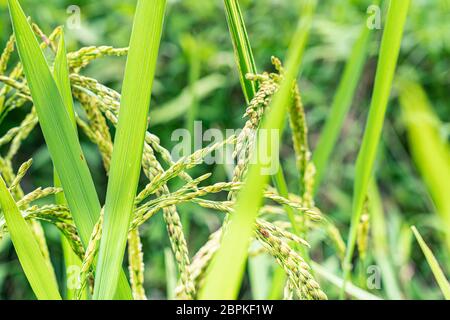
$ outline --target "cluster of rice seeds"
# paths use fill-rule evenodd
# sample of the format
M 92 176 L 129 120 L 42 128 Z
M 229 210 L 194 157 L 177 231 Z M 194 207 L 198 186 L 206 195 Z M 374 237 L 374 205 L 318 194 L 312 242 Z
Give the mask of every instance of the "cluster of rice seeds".
M 104 210 L 102 209 L 98 220 L 94 227 L 85 252 L 82 262 L 79 276 L 79 280 L 81 285 L 76 294 L 77 299 L 80 300 L 87 283 L 89 281 L 91 292 L 93 294 L 93 285 L 94 273 L 93 266 L 97 252 L 98 252 L 100 241 L 102 233 L 104 216 Z
M 311 274 L 309 265 L 293 250 L 289 246 L 286 242 L 276 236 L 268 229 L 264 228 L 257 230 L 257 237 L 270 254 L 275 257 L 276 260 L 286 273 L 290 282 L 290 286 L 294 291 L 298 298 L 305 299 L 323 300 L 327 298 L 316 281 Z
M 150 218 L 160 210 L 173 205 L 178 205 L 188 201 L 193 202 L 203 207 L 208 208 L 227 213 L 233 213 L 234 201 L 213 201 L 200 198 L 209 194 L 218 193 L 224 191 L 237 191 L 242 187 L 242 183 L 238 182 L 221 182 L 211 185 L 203 187 L 196 187 L 199 183 L 209 176 L 208 174 L 194 180 L 175 192 L 166 195 L 160 196 L 153 200 L 149 200 L 141 205 L 136 207 L 134 217 L 131 225 L 131 229 L 138 227 Z M 270 190 L 264 192 L 264 197 L 268 200 L 272 201 L 280 205 L 289 207 L 308 216 L 312 222 L 316 222 L 323 221 L 322 215 L 317 208 L 306 208 L 296 201 L 287 199 Z M 266 206 L 261 209 L 266 214 L 269 207 L 271 212 L 284 214 L 284 212 L 280 207 Z
M 289 246 L 286 241 L 293 241 L 301 245 L 310 246 L 306 241 L 288 232 L 283 230 L 268 222 L 258 219 L 255 233 L 257 238 L 263 245 L 266 251 L 273 256 L 284 270 L 288 276 L 286 285 L 285 296 L 292 300 L 294 292 L 298 298 L 307 299 L 327 299 L 326 295 L 321 291 L 320 287 L 311 274 L 309 265 L 293 250 Z M 192 273 L 196 288 L 201 287 L 206 270 L 215 253 L 219 249 L 220 245 L 222 229 L 220 229 L 212 234 L 207 242 L 197 253 L 193 258 L 192 267 Z
M 242 181 L 246 173 L 248 165 L 250 161 L 256 138 L 256 133 L 261 121 L 263 115 L 273 96 L 278 89 L 278 84 L 274 80 L 274 76 L 265 73 L 261 75 L 247 75 L 247 78 L 253 81 L 257 81 L 259 84 L 259 89 L 249 104 L 244 115 L 247 120 L 237 139 L 235 150 L 233 155 L 237 163 L 234 170 L 233 177 L 233 182 Z M 233 193 L 230 193 L 229 199 L 233 198 Z
M 96 105 L 97 101 L 90 98 L 88 94 L 81 92 L 78 97 L 78 100 L 81 104 L 87 116 L 88 122 L 87 123 L 79 117 L 76 117 L 77 124 L 83 131 L 90 140 L 90 141 L 98 146 L 102 159 L 105 170 L 108 174 L 112 155 L 113 145 L 111 135 L 105 118 Z
M 75 52 L 68 53 L 67 56 L 69 63 L 69 68 L 78 73 L 80 69 L 85 67 L 90 64 L 93 60 L 108 56 L 115 56 L 119 57 L 122 56 L 126 56 L 128 52 L 128 48 L 114 48 L 110 46 L 101 46 L 99 47 L 91 46 L 89 47 L 85 47 Z
M 3 51 L 1 56 L 0 57 L 0 76 L 4 76 L 7 69 L 9 60 L 14 50 L 15 46 L 15 37 L 12 35 L 9 39 L 4 50 Z M 0 114 L 4 111 L 6 96 L 7 95 L 10 88 L 10 87 L 6 85 L 0 89 Z M 13 80 L 15 77 L 17 72 L 13 72 L 11 73 L 10 73 L 9 77 L 13 77 Z
M 311 160 L 311 153 L 308 141 L 308 129 L 305 111 L 298 84 L 294 82 L 292 90 L 292 102 L 289 106 L 289 121 L 292 132 L 292 138 L 296 159 L 296 164 L 300 174 L 300 187 L 303 192 L 303 200 L 306 205 L 311 207 L 314 206 L 313 198 L 315 173 L 316 173 L 315 167 Z M 283 76 L 284 70 L 281 62 L 277 57 L 272 57 L 272 63 L 279 74 L 279 78 L 274 78 L 278 83 Z
M 138 203 L 142 201 L 157 190 L 168 181 L 173 178 L 179 175 L 179 173 L 187 169 L 191 169 L 199 164 L 203 163 L 203 159 L 209 154 L 227 144 L 233 143 L 235 138 L 233 136 L 221 142 L 215 143 L 202 149 L 197 150 L 192 154 L 190 156 L 184 157 L 177 162 L 165 171 L 161 171 L 156 175 L 153 178 L 139 194 L 136 198 L 136 200 Z M 194 190 L 196 186 L 192 184 L 193 180 L 188 183 Z
M 7 65 L 12 53 L 13 53 L 15 45 L 14 46 L 15 41 L 15 37 L 12 35 L 7 42 L 5 47 L 1 55 L 0 56 L 0 75 L 3 75 L 7 69 Z
M 143 258 L 142 245 L 139 233 L 139 230 L 136 228 L 130 231 L 128 235 L 128 253 L 129 267 L 130 279 L 132 290 L 133 298 L 136 300 L 146 300 L 144 285 L 144 262 Z
M 220 242 L 222 234 L 222 229 L 218 229 L 217 231 L 210 235 L 208 240 L 199 250 L 195 255 L 192 260 L 191 268 L 192 272 L 192 276 L 195 286 L 197 290 L 202 286 L 202 282 L 204 278 L 207 269 L 215 254 L 220 247 Z M 175 291 L 178 296 L 181 291 L 182 286 L 178 285 Z
M 346 245 L 338 228 L 333 224 L 327 221 L 326 230 L 328 237 L 333 245 L 341 261 L 343 261 L 345 254 L 346 249 Z

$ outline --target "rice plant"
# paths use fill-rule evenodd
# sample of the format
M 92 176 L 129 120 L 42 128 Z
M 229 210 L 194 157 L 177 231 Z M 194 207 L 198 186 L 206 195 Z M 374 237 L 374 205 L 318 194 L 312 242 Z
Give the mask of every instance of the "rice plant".
M 229 86 L 230 79 L 217 73 L 201 78 L 199 69 L 205 68 L 196 50 L 204 44 L 190 36 L 180 40 L 190 62 L 189 84 L 176 98 L 163 105 L 153 96 L 164 87 L 160 67 L 173 55 L 163 44 L 167 24 L 173 17 L 165 0 L 136 0 L 128 47 L 89 46 L 70 51 L 66 45 L 67 33 L 62 25 L 45 34 L 49 26 L 39 25 L 25 14 L 33 12 L 15 0 L 7 0 L 12 32 L 0 58 L 0 243 L 11 243 L 23 273 L 36 299 L 103 300 L 142 300 L 158 298 L 153 289 L 162 290 L 167 299 L 235 299 L 239 298 L 321 300 L 341 298 L 367 299 L 408 298 L 408 291 L 399 271 L 401 262 L 391 259 L 383 196 L 379 189 L 375 162 L 409 8 L 410 0 L 386 1 L 387 7 L 371 104 L 353 179 L 354 188 L 348 234 L 316 192 L 325 179 L 333 149 L 346 120 L 367 60 L 371 58 L 375 35 L 362 22 L 331 105 L 330 115 L 318 140 L 311 133 L 311 100 L 304 70 L 311 61 L 308 55 L 319 25 L 320 0 L 301 0 L 291 27 L 284 60 L 271 54 L 259 62 L 252 37 L 251 25 L 246 25 L 246 13 L 239 0 L 223 0 L 220 16 L 228 27 L 229 51 L 234 53 L 233 71 L 240 85 L 239 96 L 244 125 L 234 134 L 176 157 L 155 125 L 168 125 L 187 113 L 186 127 L 191 135 L 195 133 L 193 120 L 210 111 L 202 108 L 201 100 Z M 412 152 L 442 220 L 448 222 L 447 200 L 439 190 L 448 188 L 435 172 L 423 165 L 423 155 L 432 153 L 416 133 L 422 130 L 441 152 L 434 160 L 442 172 L 446 171 L 446 143 L 439 143 L 433 127 L 418 127 L 407 121 L 409 135 L 419 141 Z M 53 185 L 29 189 L 28 179 L 44 168 L 34 159 L 23 160 L 25 144 L 41 131 L 49 154 Z M 399 80 L 400 99 L 405 119 L 430 108 L 419 86 Z M 437 261 L 446 254 L 435 257 L 415 228 L 410 231 L 408 223 L 402 220 L 405 247 L 414 233 L 444 296 L 448 298 L 448 282 Z M 93 75 L 94 65 L 115 60 L 126 61 L 120 90 Z M 200 218 L 205 211 L 214 213 L 216 223 L 200 241 L 193 239 L 194 229 L 189 226 L 192 217 L 186 218 L 186 211 Z M 372 260 L 382 269 L 383 290 L 370 287 L 364 271 Z M 225 174 L 212 170 L 208 158 L 225 152 L 231 150 L 232 164 L 218 165 Z M 167 244 L 149 244 L 148 239 L 158 222 L 163 225 Z M 54 247 L 50 238 L 56 234 L 62 254 L 62 274 L 53 258 Z M 160 256 L 164 265 L 163 272 L 151 277 L 158 263 L 149 264 L 149 255 Z M 93 153 L 101 161 L 101 173 L 93 169 L 89 157 Z M 21 112 L 26 115 L 12 127 L 4 124 Z M 444 230 L 442 239 L 448 243 L 448 230 Z M 274 171 L 265 167 L 276 164 Z

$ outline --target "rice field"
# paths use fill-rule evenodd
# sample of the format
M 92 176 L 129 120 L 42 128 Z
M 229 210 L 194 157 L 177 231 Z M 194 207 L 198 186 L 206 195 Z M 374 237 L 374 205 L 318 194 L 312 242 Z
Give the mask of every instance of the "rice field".
M 212 300 L 309 300 L 450 299 L 450 192 L 449 101 L 450 1 L 387 0 L 383 1 L 267 0 L 170 1 L 164 0 L 102 1 L 74 5 L 58 0 L 38 5 L 30 1 L 0 0 L 0 299 L 77 300 Z

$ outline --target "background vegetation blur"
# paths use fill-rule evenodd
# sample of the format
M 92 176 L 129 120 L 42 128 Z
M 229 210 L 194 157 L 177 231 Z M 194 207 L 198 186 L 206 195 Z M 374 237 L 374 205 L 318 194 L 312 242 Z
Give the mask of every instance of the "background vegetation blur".
M 448 275 L 450 268 L 450 254 L 443 235 L 447 230 L 440 213 L 450 200 L 449 182 L 436 181 L 435 177 L 445 177 L 450 168 L 449 148 L 450 126 L 450 0 L 414 0 L 410 9 L 393 90 L 383 131 L 383 138 L 377 159 L 376 172 L 385 222 L 372 221 L 370 242 L 381 242 L 394 272 L 395 285 L 383 278 L 381 290 L 367 289 L 366 268 L 361 269 L 362 275 L 356 284 L 385 299 L 399 288 L 400 297 L 420 299 L 441 298 L 441 294 L 410 228 L 415 224 Z M 241 90 L 226 22 L 222 1 L 172 0 L 168 5 L 150 115 L 150 131 L 155 132 L 169 150 L 176 142 L 170 140 L 173 129 L 190 128 L 194 119 L 203 121 L 203 128 L 241 128 L 244 120 L 245 101 Z M 313 151 L 326 119 L 344 67 L 367 15 L 366 10 L 372 1 L 354 0 L 340 1 L 320 0 L 299 81 L 306 110 Z M 382 30 L 374 30 L 367 61 L 342 132 L 333 152 L 316 200 L 323 212 L 334 221 L 343 235 L 347 235 L 351 213 L 354 166 L 368 112 L 379 44 Z M 128 46 L 135 1 L 75 1 L 55 0 L 41 1 L 22 0 L 22 4 L 47 34 L 59 25 L 65 25 L 72 14 L 66 8 L 76 4 L 81 10 L 81 29 L 66 28 L 66 41 L 69 51 L 92 45 Z M 240 0 L 258 70 L 272 70 L 270 59 L 272 55 L 283 58 L 297 21 L 300 1 L 276 0 Z M 149 298 L 166 298 L 167 270 L 170 265 L 170 246 L 161 215 L 157 215 L 141 229 L 146 267 L 146 287 Z M 31 192 L 36 186 L 52 186 L 52 166 L 43 138 L 38 129 L 27 140 L 16 160 L 16 167 L 31 157 L 35 163 L 23 182 L 24 189 Z M 10 242 L 0 241 L 0 298 L 29 298 L 33 297 Z M 186 204 L 179 207 L 190 248 L 194 253 L 220 224 L 219 216 L 205 209 Z M 126 58 L 108 57 L 92 63 L 84 72 L 116 90 L 120 89 Z M 330 244 L 317 245 L 326 235 L 313 231 L 308 239 L 313 245 L 312 257 L 336 275 L 340 273 L 339 260 Z M 97 149 L 82 135 L 81 140 L 102 202 L 104 198 L 107 181 Z M 243 286 L 243 297 L 267 298 L 270 279 L 264 272 L 253 272 Z M 53 261 L 58 277 L 64 277 L 63 264 L 58 231 L 51 226 L 45 225 Z M 281 155 L 290 189 L 297 190 L 295 161 L 290 142 L 282 146 Z M 4 47 L 12 31 L 6 1 L 0 0 L 0 48 Z M 26 110 L 20 109 L 11 113 L 0 125 L 0 136 L 23 119 Z M 221 165 L 202 169 L 213 172 L 212 181 L 228 180 L 228 169 Z M 443 145 L 444 160 L 440 166 L 434 160 L 435 145 Z M 339 290 L 325 281 L 320 284 L 331 299 Z M 376 252 L 369 252 L 365 267 L 380 264 Z M 428 126 L 413 125 L 408 120 L 418 115 Z M 401 100 L 397 97 L 405 85 L 410 88 Z M 250 290 L 250 283 L 258 283 L 258 290 Z M 419 105 L 412 111 L 408 104 Z M 269 264 L 264 258 L 258 265 Z

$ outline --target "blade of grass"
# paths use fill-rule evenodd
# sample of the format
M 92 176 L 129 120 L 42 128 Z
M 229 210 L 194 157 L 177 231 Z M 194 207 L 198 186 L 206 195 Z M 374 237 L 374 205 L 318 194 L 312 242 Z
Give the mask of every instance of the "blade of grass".
M 53 76 L 71 120 L 74 127 L 76 127 L 75 116 L 69 76 L 69 70 L 67 62 L 66 51 L 64 37 L 64 33 L 62 30 L 60 37 L 58 48 L 55 59 L 53 72 Z M 69 274 L 69 271 L 74 267 L 80 270 L 81 268 L 81 261 L 73 251 L 69 243 L 63 234 L 61 237 L 61 241 L 66 269 L 66 278 Z M 72 287 L 67 278 L 66 285 L 66 298 L 72 300 L 76 298 L 76 288 Z M 55 203 L 61 205 L 68 205 L 63 192 L 55 195 Z M 61 182 L 57 174 L 56 169 L 54 169 L 54 187 L 62 187 Z M 83 300 L 87 298 L 86 291 L 85 289 L 82 298 Z
M 80 145 L 78 139 L 75 127 L 73 125 L 68 112 L 43 53 L 20 5 L 17 0 L 8 0 L 11 18 L 20 59 L 23 65 L 25 74 L 37 112 L 41 128 L 54 165 L 57 171 L 63 187 L 65 196 L 82 241 L 85 247 L 88 243 L 91 232 L 100 214 L 100 205 L 92 178 Z M 117 294 L 117 298 L 126 299 L 131 299 L 131 291 L 123 274 Z
M 372 175 L 376 152 L 380 138 L 391 89 L 393 79 L 400 49 L 401 41 L 408 11 L 410 0 L 398 0 L 389 2 L 388 13 L 385 28 L 382 39 L 371 105 L 362 143 L 356 163 L 356 168 L 354 185 L 351 224 L 347 244 L 347 249 L 343 264 L 344 274 L 344 284 L 343 288 L 345 289 L 345 282 L 349 277 L 351 273 L 351 261 L 353 256 L 357 235 L 357 231 L 364 203 L 367 193 L 370 179 Z M 345 291 L 341 291 L 342 298 Z
M 95 278 L 94 299 L 111 299 L 117 284 L 122 264 L 133 207 L 137 189 L 140 172 L 142 155 L 152 88 L 162 31 L 166 0 L 138 0 L 130 44 L 124 79 L 119 117 L 111 163 L 110 175 L 107 190 L 105 208 L 105 218 L 99 252 L 98 264 Z
M 371 30 L 364 24 L 359 36 L 354 45 L 347 62 L 329 113 L 324 127 L 322 131 L 313 155 L 313 161 L 316 167 L 315 186 L 316 193 L 321 183 L 328 164 L 329 158 L 338 138 L 346 117 L 350 108 L 367 58 L 368 48 L 371 37 Z
M 239 75 L 242 88 L 247 104 L 252 100 L 257 90 L 256 83 L 247 79 L 245 74 L 249 73 L 256 74 L 256 67 L 245 25 L 241 10 L 239 5 L 238 0 L 224 0 L 226 15 L 234 50 L 235 58 L 237 62 L 239 70 Z
M 221 247 L 215 256 L 208 269 L 204 285 L 199 294 L 199 299 L 235 299 L 238 294 L 245 267 L 248 251 L 249 242 L 252 234 L 257 213 L 262 203 L 262 197 L 264 189 L 269 177 L 261 173 L 263 168 L 261 161 L 258 156 L 255 163 L 250 165 L 248 174 L 243 188 L 238 195 L 235 212 L 231 217 L 227 232 L 223 236 Z M 287 56 L 286 73 L 278 91 L 271 102 L 269 112 L 263 120 L 262 130 L 269 133 L 257 142 L 255 154 L 260 154 L 260 150 L 266 149 L 266 154 L 273 157 L 271 134 L 276 130 L 279 140 L 284 124 L 288 105 L 291 100 L 292 85 L 299 71 L 311 24 L 316 2 L 308 0 L 304 13 L 292 40 Z
M 9 232 L 13 244 L 21 265 L 36 297 L 43 300 L 61 300 L 57 285 L 49 268 L 29 227 L 27 223 L 23 217 L 7 187 L 2 177 L 0 175 L 0 203 Z
M 450 285 L 443 272 L 439 265 L 439 264 L 433 253 L 427 245 L 418 231 L 414 225 L 411 228 L 422 250 L 431 269 L 440 288 L 446 300 L 450 300 Z
M 400 84 L 400 102 L 402 109 L 403 118 L 407 129 L 409 144 L 414 161 L 418 168 L 429 191 L 435 205 L 438 213 L 444 225 L 443 229 L 445 233 L 447 249 L 450 253 L 450 198 L 447 196 L 450 189 L 450 149 L 449 145 L 441 135 L 440 131 L 442 124 L 434 112 L 422 87 L 418 84 L 412 81 L 402 80 Z

